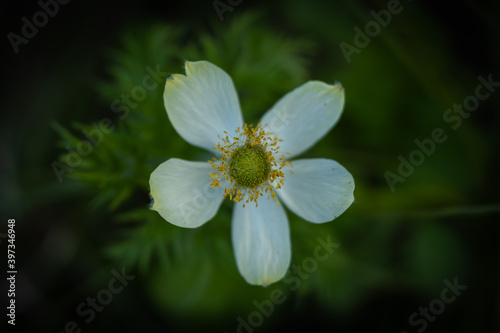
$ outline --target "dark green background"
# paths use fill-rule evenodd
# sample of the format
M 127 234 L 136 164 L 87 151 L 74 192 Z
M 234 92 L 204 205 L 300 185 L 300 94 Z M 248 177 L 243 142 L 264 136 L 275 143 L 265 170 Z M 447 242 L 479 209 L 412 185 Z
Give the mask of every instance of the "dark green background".
M 254 332 L 297 330 L 316 332 L 418 332 L 407 318 L 441 296 L 447 279 L 469 287 L 428 326 L 425 332 L 499 332 L 499 181 L 498 172 L 500 91 L 496 91 L 455 130 L 442 119 L 445 111 L 474 93 L 480 75 L 500 82 L 498 3 L 493 1 L 462 1 L 446 5 L 420 1 L 401 1 L 403 10 L 347 63 L 338 44 L 354 44 L 355 27 L 362 29 L 373 19 L 369 11 L 387 9 L 386 1 L 282 1 L 266 2 L 244 0 L 220 21 L 211 1 L 163 3 L 73 0 L 59 8 L 59 13 L 15 54 L 6 36 L 10 32 L 20 33 L 23 16 L 30 17 L 41 8 L 34 2 L 5 1 L 2 5 L 2 33 L 1 164 L 1 233 L 7 233 L 7 219 L 16 218 L 17 274 L 17 330 L 61 332 L 68 321 L 75 321 L 84 332 L 237 332 L 239 316 L 246 319 L 256 309 L 254 302 L 266 301 L 277 288 L 287 297 Z M 207 160 L 211 155 L 184 142 L 169 124 L 162 102 L 163 83 L 148 93 L 147 98 L 124 119 L 110 108 L 112 102 L 141 83 L 148 66 L 172 73 L 183 73 L 183 60 L 209 60 L 233 76 L 246 121 L 254 122 L 285 93 L 310 79 L 342 83 L 347 94 L 344 114 L 334 130 L 301 157 L 335 159 L 349 170 L 356 181 L 355 203 L 335 221 L 320 225 L 309 224 L 288 211 L 291 229 L 292 263 L 298 265 L 314 254 L 318 237 L 334 239 L 341 246 L 293 291 L 285 279 L 266 288 L 247 285 L 237 271 L 230 240 L 231 203 L 226 201 L 215 218 L 200 229 L 182 229 L 170 225 L 149 209 L 148 181 L 150 172 L 165 159 Z M 56 161 L 64 161 L 65 147 L 86 138 L 81 133 L 108 117 L 116 127 L 82 163 L 59 182 L 51 166 Z M 417 147 L 414 141 L 428 139 L 435 128 L 442 128 L 448 137 L 403 183 L 397 183 L 392 192 L 383 174 L 387 171 L 397 173 L 400 154 L 406 159 Z M 108 286 L 114 270 L 123 270 L 136 277 L 88 325 L 75 311 L 79 304 Z M 6 241 L 0 237 L 1 266 L 5 270 Z M 7 283 L 1 282 L 2 309 L 6 304 Z

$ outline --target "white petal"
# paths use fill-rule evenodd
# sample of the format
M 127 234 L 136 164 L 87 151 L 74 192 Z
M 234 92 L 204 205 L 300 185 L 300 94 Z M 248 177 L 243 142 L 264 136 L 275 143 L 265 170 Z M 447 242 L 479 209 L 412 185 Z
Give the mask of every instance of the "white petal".
M 292 161 L 292 166 L 284 168 L 285 180 L 281 190 L 277 190 L 277 194 L 289 209 L 302 218 L 311 222 L 318 223 L 330 221 L 334 219 L 344 212 L 351 204 L 354 200 L 353 192 L 354 190 L 354 181 L 352 176 L 345 168 L 335 161 L 327 159 L 304 159 Z M 287 170 L 294 170 L 292 174 Z
M 231 136 L 237 128 L 242 126 L 243 121 L 237 94 L 231 78 L 220 68 L 206 61 L 190 62 L 185 61 L 186 75 L 178 74 L 173 74 L 171 79 L 167 79 L 164 95 L 164 101 L 169 119 L 180 136 L 193 145 L 212 151 L 219 141 L 217 135 L 223 136 L 225 131 Z
M 262 196 L 258 201 L 258 208 L 251 202 L 244 207 L 241 202 L 235 204 L 232 221 L 232 237 L 234 250 L 239 271 L 249 284 L 253 284 L 266 286 L 281 279 L 285 275 L 290 263 L 291 254 L 289 229 L 287 216 L 282 206 L 278 206 L 277 202 L 271 199 L 267 200 Z
M 261 121 L 263 125 L 267 125 L 267 129 L 274 133 L 279 139 L 284 140 L 280 144 L 280 153 L 290 153 L 289 157 L 299 154 L 308 149 L 312 146 L 328 132 L 338 121 L 342 112 L 344 104 L 344 91 L 340 84 L 330 85 L 317 81 L 310 81 L 292 91 L 280 99 L 263 117 Z
M 154 201 L 152 209 L 158 212 L 164 219 L 173 224 L 181 227 L 192 228 L 198 227 L 214 217 L 223 199 L 223 187 L 211 189 L 210 182 L 211 184 L 210 172 L 213 170 L 210 164 L 205 162 L 191 162 L 179 159 L 172 158 L 158 166 L 153 172 L 150 177 L 150 185 L 151 195 Z

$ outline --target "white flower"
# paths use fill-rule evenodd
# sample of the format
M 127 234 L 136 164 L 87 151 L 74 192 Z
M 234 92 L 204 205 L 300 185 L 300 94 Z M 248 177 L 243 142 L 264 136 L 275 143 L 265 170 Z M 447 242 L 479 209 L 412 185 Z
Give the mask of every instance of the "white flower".
M 279 280 L 285 275 L 290 263 L 291 251 L 288 221 L 282 202 L 297 215 L 310 222 L 321 223 L 333 220 L 345 211 L 353 201 L 354 180 L 349 172 L 337 162 L 327 159 L 317 159 L 287 160 L 308 149 L 327 133 L 336 123 L 341 115 L 344 103 L 344 92 L 340 84 L 330 85 L 317 81 L 308 82 L 285 95 L 262 118 L 257 127 L 244 125 L 236 90 L 231 79 L 223 70 L 206 61 L 185 62 L 186 75 L 175 74 L 166 82 L 164 101 L 169 119 L 180 136 L 191 144 L 217 153 L 217 157 L 208 162 L 193 162 L 172 158 L 158 166 L 150 178 L 151 195 L 154 201 L 152 207 L 166 220 L 175 225 L 188 228 L 196 228 L 213 218 L 224 198 L 228 197 L 235 202 L 232 220 L 232 240 L 239 271 L 249 284 L 267 285 Z

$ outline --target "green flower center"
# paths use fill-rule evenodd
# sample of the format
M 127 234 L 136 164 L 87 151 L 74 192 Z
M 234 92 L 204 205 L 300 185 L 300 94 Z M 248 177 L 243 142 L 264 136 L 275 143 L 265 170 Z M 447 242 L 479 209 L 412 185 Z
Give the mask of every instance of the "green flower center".
M 265 182 L 268 178 L 271 170 L 271 165 L 265 150 L 262 146 L 246 144 L 238 149 L 234 152 L 229 164 L 229 174 L 234 180 L 237 186 L 253 188 L 258 186 Z

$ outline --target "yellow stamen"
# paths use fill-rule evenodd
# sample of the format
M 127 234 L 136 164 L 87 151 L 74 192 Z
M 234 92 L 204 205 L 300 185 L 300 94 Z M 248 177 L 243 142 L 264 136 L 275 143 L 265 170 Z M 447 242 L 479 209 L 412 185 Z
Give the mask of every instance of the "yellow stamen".
M 237 136 L 232 137 L 232 143 L 229 138 L 229 134 L 225 131 L 226 136 L 222 138 L 218 136 L 221 141 L 213 149 L 219 151 L 220 159 L 213 159 L 209 161 L 215 171 L 210 173 L 210 179 L 212 177 L 211 188 L 223 186 L 221 182 L 224 178 L 229 184 L 229 188 L 224 188 L 224 197 L 228 197 L 236 202 L 244 201 L 244 203 L 255 202 L 257 208 L 257 198 L 263 197 L 263 193 L 268 193 L 267 200 L 270 196 L 279 205 L 274 189 L 279 188 L 283 185 L 285 176 L 282 170 L 283 167 L 290 164 L 283 155 L 276 159 L 280 148 L 278 145 L 279 139 L 270 132 L 265 131 L 260 123 L 255 127 L 245 124 L 242 128 L 238 127 L 235 132 Z M 265 152 L 265 161 L 269 166 L 269 172 L 262 182 L 258 181 L 246 187 L 236 182 L 230 171 L 231 160 L 239 149 L 244 149 L 244 147 L 257 147 L 249 149 L 257 149 Z

